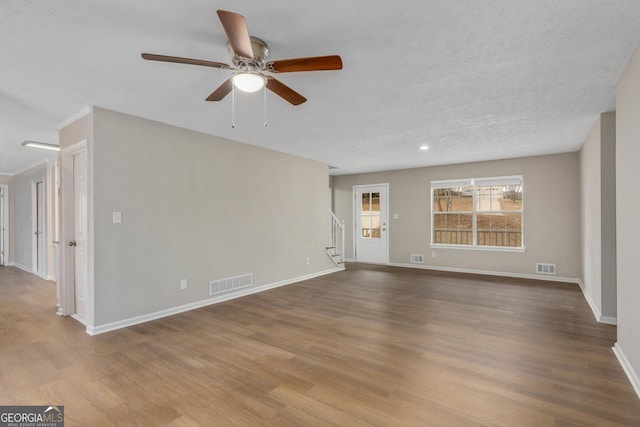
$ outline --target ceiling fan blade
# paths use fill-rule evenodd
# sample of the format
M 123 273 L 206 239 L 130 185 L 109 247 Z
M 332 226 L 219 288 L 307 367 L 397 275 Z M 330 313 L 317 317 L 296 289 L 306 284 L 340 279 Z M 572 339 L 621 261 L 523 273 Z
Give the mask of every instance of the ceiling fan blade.
M 293 105 L 299 105 L 307 101 L 307 99 L 289 87 L 272 77 L 268 77 L 267 80 L 266 87 L 273 92 L 292 104 Z
M 212 93 L 206 98 L 206 101 L 220 101 L 230 93 L 232 89 L 233 85 L 231 78 L 229 78 L 223 83 Z
M 253 52 L 250 38 L 245 19 L 242 15 L 237 14 L 233 12 L 222 10 L 217 10 L 217 13 L 232 49 L 236 54 L 246 58 L 253 58 Z
M 140 54 L 145 60 L 150 60 L 176 63 L 180 63 L 205 66 L 223 69 L 230 69 L 229 65 L 222 63 L 210 61 L 195 59 L 161 55 L 145 53 Z
M 317 71 L 315 70 L 338 70 L 342 69 L 342 61 L 340 56 L 336 55 L 332 55 L 330 56 L 325 56 L 301 58 L 290 59 L 271 61 L 267 62 L 266 66 L 267 70 L 275 73 L 284 72 Z

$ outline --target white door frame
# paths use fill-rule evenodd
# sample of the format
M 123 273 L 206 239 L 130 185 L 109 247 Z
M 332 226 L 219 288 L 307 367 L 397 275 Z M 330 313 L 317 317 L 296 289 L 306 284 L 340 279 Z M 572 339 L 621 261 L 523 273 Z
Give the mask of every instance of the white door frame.
M 387 234 L 386 241 L 386 259 L 382 264 L 389 264 L 389 236 L 390 231 L 389 222 L 389 200 L 390 196 L 389 191 L 389 183 L 381 183 L 379 184 L 354 185 L 352 188 L 352 216 L 353 232 L 352 259 L 357 262 L 357 258 L 356 256 L 358 232 L 356 225 L 357 221 L 357 202 L 355 197 L 357 189 L 364 189 L 370 187 L 384 187 L 386 194 L 386 203 L 384 203 L 384 214 L 387 221 L 387 225 L 386 230 Z M 381 205 L 381 211 L 383 208 Z
M 61 150 L 61 209 L 60 252 L 61 257 L 58 284 L 60 291 L 61 299 L 59 303 L 58 315 L 69 316 L 75 313 L 74 266 L 74 249 L 68 245 L 74 238 L 73 175 L 74 156 L 85 151 L 87 155 L 87 262 L 86 269 L 87 273 L 86 314 L 86 321 L 87 331 L 94 327 L 94 266 L 93 255 L 94 251 L 93 234 L 93 181 L 92 174 L 93 164 L 89 149 L 88 139 L 85 139 Z
M 32 273 L 42 278 L 46 278 L 46 269 L 47 259 L 45 247 L 46 241 L 46 192 L 45 194 L 46 182 L 45 177 L 41 177 L 31 181 L 32 205 L 31 211 L 32 215 Z M 38 230 L 38 215 L 40 212 L 42 216 L 42 229 Z M 41 192 L 39 201 L 38 194 L 38 184 L 42 183 Z M 38 233 L 42 233 L 42 239 Z M 39 245 L 39 239 L 43 244 Z M 39 264 L 41 268 L 38 268 Z
M 10 227 L 9 220 L 9 186 L 6 184 L 0 184 L 0 188 L 2 188 L 4 195 L 4 202 L 2 205 L 2 210 L 1 214 L 3 221 L 0 225 L 3 229 L 0 237 L 2 240 L 1 244 L 3 252 L 3 261 L 2 265 L 10 265 L 9 240 Z
M 59 217 L 58 209 L 59 203 L 59 177 L 58 173 L 59 167 L 59 161 L 47 162 L 47 164 L 46 208 L 46 221 L 47 239 L 46 243 L 47 251 L 47 263 L 46 268 L 48 280 L 57 281 L 59 262 L 59 247 L 58 243 L 59 235 L 59 225 L 58 227 Z

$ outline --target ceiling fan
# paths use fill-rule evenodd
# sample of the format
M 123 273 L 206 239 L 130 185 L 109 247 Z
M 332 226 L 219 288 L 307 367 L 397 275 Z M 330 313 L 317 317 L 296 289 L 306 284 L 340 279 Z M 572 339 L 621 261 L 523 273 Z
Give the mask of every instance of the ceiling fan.
M 142 58 L 149 60 L 206 66 L 215 68 L 232 70 L 234 74 L 206 98 L 207 101 L 220 101 L 231 92 L 234 86 L 246 92 L 254 92 L 265 87 L 292 104 L 298 105 L 303 103 L 308 99 L 267 73 L 280 73 L 325 70 L 342 70 L 342 61 L 339 55 L 298 58 L 271 61 L 267 61 L 269 50 L 267 43 L 260 39 L 249 35 L 245 19 L 242 15 L 233 12 L 222 10 L 217 10 L 217 14 L 228 39 L 228 48 L 232 58 L 232 66 L 219 62 L 146 53 L 142 53 Z

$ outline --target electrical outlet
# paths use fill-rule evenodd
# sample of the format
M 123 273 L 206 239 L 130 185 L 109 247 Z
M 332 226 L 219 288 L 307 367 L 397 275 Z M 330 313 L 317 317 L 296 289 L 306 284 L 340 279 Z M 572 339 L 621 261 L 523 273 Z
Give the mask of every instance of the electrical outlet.
M 436 251 L 432 251 L 431 255 L 434 259 L 436 256 Z
M 180 289 L 182 290 L 186 290 L 188 287 L 188 280 L 186 279 L 182 279 L 180 282 Z
M 310 257 L 306 257 L 306 264 L 309 265 L 310 263 Z

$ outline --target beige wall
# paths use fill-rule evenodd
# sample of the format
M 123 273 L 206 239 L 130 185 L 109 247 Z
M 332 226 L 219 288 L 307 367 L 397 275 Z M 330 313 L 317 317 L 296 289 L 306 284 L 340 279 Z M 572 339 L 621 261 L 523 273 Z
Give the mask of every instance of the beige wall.
M 617 288 L 616 243 L 616 179 L 615 175 L 616 125 L 616 118 L 615 113 L 604 113 L 602 117 L 601 162 L 601 227 L 602 263 L 602 315 L 606 317 L 615 318 L 617 314 Z
M 389 219 L 389 257 L 391 263 L 409 264 L 410 254 L 424 254 L 426 266 L 444 268 L 528 275 L 535 275 L 535 262 L 555 263 L 557 267 L 557 276 L 577 280 L 581 273 L 580 244 L 579 183 L 579 163 L 578 152 L 554 155 L 423 168 L 357 175 L 337 176 L 333 177 L 334 193 L 334 207 L 338 217 L 345 220 L 347 240 L 346 257 L 353 258 L 353 234 L 352 189 L 353 185 L 389 183 L 389 215 L 399 214 L 399 219 Z M 515 175 L 522 174 L 524 178 L 524 242 L 527 250 L 523 253 L 454 249 L 431 249 L 430 244 L 430 182 L 434 180 Z M 431 257 L 432 250 L 436 252 L 436 258 Z
M 5 265 L 9 265 L 14 263 L 15 242 L 13 226 L 15 216 L 14 215 L 14 207 L 15 201 L 13 184 L 14 182 L 14 177 L 11 175 L 0 175 L 0 184 L 7 185 L 9 190 L 9 197 L 8 201 L 9 205 L 9 211 L 8 215 L 9 225 L 9 230 L 7 230 L 9 234 L 9 256 L 5 260 Z
M 62 149 L 67 148 L 72 145 L 82 141 L 86 139 L 88 143 L 88 156 L 92 150 L 93 122 L 93 111 L 65 127 L 59 130 L 59 144 Z
M 65 146 L 88 136 L 93 163 L 94 275 L 94 327 L 208 299 L 208 281 L 253 272 L 255 286 L 271 284 L 325 271 L 334 268 L 325 251 L 328 232 L 328 167 L 324 164 L 151 121 L 102 109 L 94 108 L 92 120 L 61 131 L 61 143 Z M 122 212 L 122 224 L 112 224 L 113 211 Z M 190 285 L 185 292 L 179 289 L 180 279 L 188 279 Z
M 640 265 L 638 254 L 640 238 L 640 222 L 638 218 L 640 210 L 640 200 L 637 196 L 640 159 L 640 69 L 640 50 L 636 50 L 619 81 L 616 90 L 616 148 L 617 222 L 617 280 L 618 288 L 617 301 L 618 337 L 617 348 L 627 362 L 627 372 L 635 383 L 636 390 L 640 396 L 640 383 L 638 379 L 640 372 Z
M 598 320 L 610 323 L 615 322 L 616 310 L 615 203 L 615 113 L 604 113 L 598 119 L 580 150 L 580 176 L 582 256 L 582 280 L 591 306 Z

